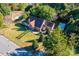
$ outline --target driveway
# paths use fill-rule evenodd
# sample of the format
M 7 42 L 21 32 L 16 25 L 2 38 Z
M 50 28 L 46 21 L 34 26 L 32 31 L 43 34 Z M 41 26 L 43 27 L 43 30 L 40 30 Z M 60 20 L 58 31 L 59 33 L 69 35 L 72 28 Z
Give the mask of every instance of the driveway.
M 1 35 L 0 36 L 0 54 L 7 55 L 6 53 L 9 51 L 12 51 L 16 49 L 16 48 L 20 48 L 20 47 L 5 37 Z

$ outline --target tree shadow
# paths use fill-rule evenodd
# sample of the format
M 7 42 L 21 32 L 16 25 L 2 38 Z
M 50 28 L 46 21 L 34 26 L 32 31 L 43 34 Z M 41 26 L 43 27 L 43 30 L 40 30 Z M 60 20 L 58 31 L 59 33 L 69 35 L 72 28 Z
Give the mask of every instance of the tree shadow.
M 49 6 L 56 9 L 57 10 L 64 10 L 65 9 L 65 5 L 62 3 L 48 3 Z
M 25 26 L 20 23 L 16 23 L 15 26 L 17 27 L 17 31 L 25 31 L 26 30 Z
M 75 19 L 73 20 L 79 19 L 79 10 L 77 9 L 72 11 L 71 11 L 66 15 L 63 17 L 65 20 L 69 20 L 71 18 Z
M 21 39 L 24 35 L 28 33 L 28 31 L 25 31 L 16 37 L 17 39 Z
M 25 10 L 26 12 L 30 10 L 31 7 L 32 9 L 32 5 L 30 5 L 26 7 Z
M 21 50 L 32 51 L 34 50 L 33 46 L 26 46 L 28 47 L 23 47 L 15 49 L 16 50 Z
M 28 42 L 33 42 L 35 40 L 27 40 L 29 41 L 25 41 Z
M 75 50 L 75 53 L 78 54 L 79 54 L 79 48 L 78 46 Z

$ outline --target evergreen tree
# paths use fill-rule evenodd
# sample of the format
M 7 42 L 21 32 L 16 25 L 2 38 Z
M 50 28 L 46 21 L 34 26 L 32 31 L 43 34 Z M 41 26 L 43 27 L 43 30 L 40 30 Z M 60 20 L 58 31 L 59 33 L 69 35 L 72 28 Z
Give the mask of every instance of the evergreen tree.
M 4 14 L 0 13 L 0 28 L 3 24 L 3 15 Z
M 6 4 L 0 4 L 0 12 L 4 15 L 10 14 L 11 10 L 11 8 Z
M 45 41 L 43 42 L 46 49 L 47 54 L 50 55 L 55 55 L 59 56 L 66 55 L 70 55 L 70 51 L 68 50 L 70 50 L 68 45 L 67 44 L 67 39 L 64 34 L 62 34 L 61 30 L 58 28 L 54 30 L 55 31 L 49 32 L 49 33 L 45 39 Z

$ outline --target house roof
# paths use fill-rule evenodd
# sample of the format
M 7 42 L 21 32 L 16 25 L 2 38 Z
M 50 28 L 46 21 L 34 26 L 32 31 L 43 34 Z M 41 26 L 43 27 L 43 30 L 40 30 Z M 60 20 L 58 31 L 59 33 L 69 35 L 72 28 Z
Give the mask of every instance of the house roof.
M 49 27 L 52 27 L 54 23 L 50 22 L 51 21 L 46 21 L 46 25 Z
M 29 18 L 29 22 L 33 22 L 31 21 L 38 19 L 36 17 L 30 16 Z
M 41 28 L 42 25 L 45 20 L 45 25 L 46 25 L 51 28 L 53 27 L 54 23 L 51 22 L 43 19 L 31 16 L 30 16 L 28 20 L 30 21 L 28 22 L 33 22 L 35 19 L 35 27 Z M 32 24 L 31 23 L 31 25 L 32 25 Z
M 43 20 L 39 18 L 36 20 L 35 21 L 35 26 L 40 28 L 43 23 L 44 20 Z
M 29 20 L 31 23 L 34 19 L 35 21 L 35 27 L 36 27 L 40 28 L 44 20 L 43 19 L 31 16 L 30 18 L 29 16 Z
M 11 15 L 13 22 L 15 19 L 15 17 L 20 16 L 24 13 L 21 11 L 14 11 L 9 14 Z

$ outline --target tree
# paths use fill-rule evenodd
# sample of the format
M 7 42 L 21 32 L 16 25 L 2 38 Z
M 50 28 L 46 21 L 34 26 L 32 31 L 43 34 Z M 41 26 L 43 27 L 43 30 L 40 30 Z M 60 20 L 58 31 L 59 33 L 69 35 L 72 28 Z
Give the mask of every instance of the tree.
M 53 8 L 55 8 L 55 10 L 60 12 L 64 10 L 65 8 L 65 7 L 64 3 L 48 3 L 49 6 Z
M 10 9 L 13 10 L 13 11 L 17 9 L 18 8 L 17 5 L 19 4 L 15 3 L 11 3 L 8 5 L 12 8 Z
M 11 12 L 11 8 L 6 4 L 0 4 L 0 12 L 4 15 L 6 15 L 10 13 Z
M 25 19 L 29 17 L 29 12 L 27 12 L 23 14 L 23 18 L 25 18 Z
M 58 28 L 57 28 L 51 32 L 49 32 L 49 33 L 45 39 L 45 41 L 43 43 L 46 49 L 47 54 L 50 55 L 62 56 L 65 55 L 70 55 L 70 51 L 68 50 L 70 50 L 67 44 L 67 39 L 64 34 L 62 34 L 61 30 Z
M 41 18 L 45 19 L 50 20 L 56 15 L 55 9 L 50 7 L 51 6 L 45 5 L 39 5 L 37 6 L 33 6 L 30 10 L 30 15 Z
M 71 33 L 69 39 L 68 40 L 70 48 L 73 54 L 75 53 L 75 48 L 78 47 L 78 40 L 77 42 L 78 35 L 74 34 L 76 33 Z
M 79 25 L 78 27 L 79 22 L 79 21 L 78 21 L 71 19 L 71 20 L 68 25 L 67 24 L 64 32 L 67 34 L 65 35 L 70 35 L 71 33 L 75 33 L 79 35 Z
M 3 24 L 3 16 L 1 12 L 0 15 L 0 28 Z
M 28 5 L 28 3 L 20 3 L 19 5 L 18 3 L 18 8 L 20 11 L 24 11 L 25 9 Z
M 33 40 L 33 44 L 31 45 L 35 48 L 34 49 L 38 48 L 38 41 L 37 40 Z

